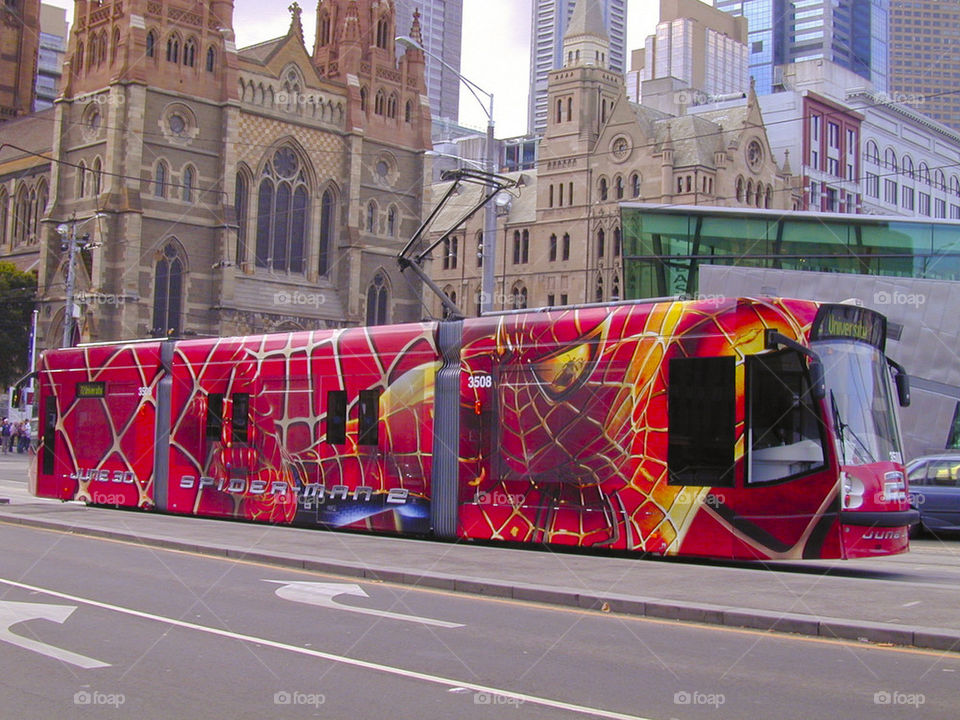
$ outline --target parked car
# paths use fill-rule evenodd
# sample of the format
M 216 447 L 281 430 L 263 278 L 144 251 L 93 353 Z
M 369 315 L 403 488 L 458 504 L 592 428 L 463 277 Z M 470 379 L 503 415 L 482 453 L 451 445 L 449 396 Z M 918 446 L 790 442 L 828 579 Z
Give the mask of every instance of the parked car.
M 911 506 L 920 512 L 920 526 L 916 529 L 935 533 L 944 532 L 960 532 L 960 454 L 945 454 L 920 457 L 911 461 L 906 466 L 910 491 Z

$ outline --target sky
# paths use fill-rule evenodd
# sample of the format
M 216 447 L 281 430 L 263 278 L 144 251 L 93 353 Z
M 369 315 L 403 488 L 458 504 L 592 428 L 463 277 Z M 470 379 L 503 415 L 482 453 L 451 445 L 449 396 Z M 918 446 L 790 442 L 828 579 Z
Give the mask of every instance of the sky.
M 494 96 L 494 112 L 497 137 L 509 137 L 524 134 L 526 130 L 526 115 L 529 78 L 529 48 L 531 13 L 531 0 L 463 0 L 463 40 L 460 73 Z M 289 2 L 266 3 L 249 0 L 234 0 L 235 8 L 234 25 L 238 47 L 243 47 L 284 35 L 290 24 Z M 644 45 L 645 37 L 653 32 L 659 15 L 659 0 L 627 0 L 627 18 L 628 26 L 627 53 Z M 469 127 L 484 128 L 486 124 L 486 112 L 475 99 L 464 90 L 460 100 L 460 123 Z M 312 49 L 314 35 L 316 0 L 300 0 L 307 49 Z M 73 0 L 43 0 L 48 4 L 68 9 L 68 21 L 72 20 Z M 407 34 L 408 29 L 397 28 L 398 34 Z

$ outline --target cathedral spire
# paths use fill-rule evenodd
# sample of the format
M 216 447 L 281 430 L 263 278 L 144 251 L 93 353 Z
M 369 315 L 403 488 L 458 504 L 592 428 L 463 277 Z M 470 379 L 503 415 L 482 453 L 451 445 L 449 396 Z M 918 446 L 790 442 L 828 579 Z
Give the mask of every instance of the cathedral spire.
M 423 44 L 423 40 L 420 19 L 420 13 L 418 8 L 415 8 L 409 36 L 418 43 L 422 48 Z
M 603 10 L 597 0 L 577 0 L 574 10 L 563 41 L 564 51 L 564 67 L 581 66 L 589 65 L 605 68 L 609 67 L 610 41 L 603 23 Z
M 304 43 L 304 37 L 301 17 L 302 11 L 297 1 L 295 0 L 288 8 L 291 14 L 291 25 L 288 31 L 288 35 L 293 34 L 300 38 L 301 43 Z

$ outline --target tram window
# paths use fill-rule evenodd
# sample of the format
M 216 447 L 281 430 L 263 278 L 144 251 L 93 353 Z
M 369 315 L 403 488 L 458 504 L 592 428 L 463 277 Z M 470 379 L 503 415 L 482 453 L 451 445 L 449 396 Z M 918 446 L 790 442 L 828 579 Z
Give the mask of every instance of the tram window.
M 207 440 L 220 440 L 222 435 L 224 396 L 223 394 L 216 393 L 207 395 L 207 419 L 206 423 L 205 436 Z
M 249 414 L 249 393 L 237 393 L 232 396 L 232 442 L 237 443 L 248 443 Z
M 346 438 L 347 391 L 334 390 L 327 393 L 326 421 L 326 441 L 330 444 L 345 444 Z
M 358 416 L 358 445 L 378 445 L 379 406 L 380 390 L 363 390 L 359 393 Z
M 56 429 L 58 417 L 56 397 L 51 395 L 45 398 L 44 409 L 43 452 L 43 473 L 49 475 L 54 473 L 55 465 Z
M 735 444 L 736 372 L 735 358 L 731 357 L 675 358 L 670 361 L 668 384 L 668 421 L 669 425 L 668 458 L 669 485 L 684 485 L 733 486 L 735 474 L 734 449 Z
M 777 353 L 751 356 L 747 361 L 748 385 L 749 468 L 747 480 L 752 484 L 782 480 L 823 468 L 824 454 L 821 427 L 811 393 L 803 358 L 791 349 Z

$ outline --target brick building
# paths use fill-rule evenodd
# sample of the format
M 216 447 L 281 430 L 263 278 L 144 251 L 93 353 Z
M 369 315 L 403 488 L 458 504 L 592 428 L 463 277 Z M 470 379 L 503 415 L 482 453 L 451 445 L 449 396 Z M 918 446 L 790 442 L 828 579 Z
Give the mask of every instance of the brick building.
M 54 109 L 15 121 L 28 124 L 39 145 L 46 129 L 51 161 L 6 149 L 0 156 L 1 257 L 17 255 L 19 265 L 38 268 L 42 347 L 58 344 L 64 320 L 67 266 L 63 238 L 79 237 L 76 267 L 79 337 L 86 341 L 126 339 L 171 333 L 217 335 L 419 319 L 420 289 L 400 278 L 394 256 L 403 238 L 413 233 L 421 218 L 423 151 L 430 147 L 430 114 L 425 95 L 423 54 L 412 50 L 396 57 L 393 3 L 382 0 L 320 0 L 317 9 L 317 38 L 312 54 L 304 44 L 299 5 L 291 5 L 291 24 L 285 36 L 241 50 L 234 47 L 233 0 L 104 0 L 77 0 L 64 70 L 64 87 Z M 16 199 L 25 195 L 32 206 L 18 215 Z M 420 35 L 417 18 L 403 34 Z M 0 136 L 13 142 L 4 125 Z

